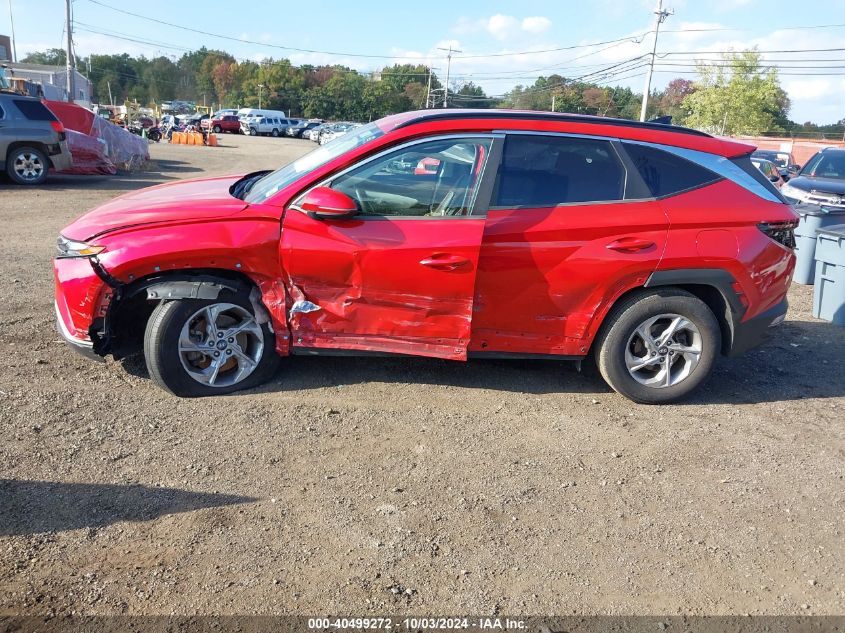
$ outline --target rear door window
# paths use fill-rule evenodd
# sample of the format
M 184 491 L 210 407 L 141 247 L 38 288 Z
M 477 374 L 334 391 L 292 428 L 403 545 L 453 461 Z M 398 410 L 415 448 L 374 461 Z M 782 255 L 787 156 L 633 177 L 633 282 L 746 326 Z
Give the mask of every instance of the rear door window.
M 683 158 L 657 148 L 634 143 L 623 142 L 623 147 L 645 183 L 654 197 L 664 197 L 699 187 L 719 180 L 720 176 L 703 167 Z
M 514 134 L 507 137 L 493 195 L 493 206 L 501 208 L 527 207 L 532 208 L 551 207 L 564 204 L 613 201 L 624 199 L 626 173 L 623 165 L 611 143 L 605 140 L 563 136 Z
M 50 110 L 39 101 L 34 100 L 17 99 L 13 101 L 18 110 L 29 120 L 46 121 L 53 121 L 57 119 Z

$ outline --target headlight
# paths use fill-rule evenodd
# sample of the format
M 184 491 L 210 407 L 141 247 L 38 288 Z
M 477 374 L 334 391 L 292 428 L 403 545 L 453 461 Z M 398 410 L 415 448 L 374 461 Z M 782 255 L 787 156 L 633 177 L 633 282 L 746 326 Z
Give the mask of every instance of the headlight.
M 80 242 L 69 240 L 59 235 L 57 242 L 57 258 L 78 258 L 95 256 L 105 250 L 104 246 L 91 245 L 84 242 Z
M 805 191 L 787 183 L 782 186 L 780 191 L 783 196 L 797 200 L 802 201 L 806 201 L 809 197 L 809 192 Z

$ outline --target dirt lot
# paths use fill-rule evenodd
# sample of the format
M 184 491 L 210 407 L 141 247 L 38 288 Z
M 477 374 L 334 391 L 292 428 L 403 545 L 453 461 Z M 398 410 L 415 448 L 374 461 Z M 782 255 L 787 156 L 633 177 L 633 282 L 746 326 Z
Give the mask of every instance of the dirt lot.
M 692 401 L 678 406 L 639 407 L 611 392 L 596 376 L 563 363 L 490 361 L 465 364 L 416 359 L 298 358 L 287 360 L 275 380 L 260 389 L 219 398 L 179 401 L 151 385 L 141 359 L 98 365 L 77 356 L 60 342 L 53 326 L 51 259 L 57 232 L 76 215 L 124 191 L 168 180 L 277 166 L 313 147 L 306 141 L 225 136 L 221 149 L 154 145 L 152 170 L 128 177 L 55 179 L 39 190 L 0 184 L 3 249 L 0 274 L 0 429 L 0 614 L 396 613 L 563 614 L 578 613 L 845 614 L 844 511 L 845 331 L 811 318 L 812 288 L 793 287 L 791 313 L 777 340 L 739 360 L 722 360 L 708 386 Z

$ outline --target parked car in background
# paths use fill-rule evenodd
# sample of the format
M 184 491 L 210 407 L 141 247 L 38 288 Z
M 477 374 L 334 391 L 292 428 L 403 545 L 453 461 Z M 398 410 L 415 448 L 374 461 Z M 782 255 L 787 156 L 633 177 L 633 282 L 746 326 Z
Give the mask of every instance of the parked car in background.
M 307 138 L 314 142 L 319 142 L 319 138 L 322 132 L 326 129 L 332 124 L 328 123 L 323 123 L 314 127 L 309 131 L 307 133 Z
M 298 124 L 289 126 L 286 130 L 286 135 L 291 137 L 300 138 L 304 137 L 311 130 L 322 123 L 319 121 L 312 121 L 300 120 Z
M 825 148 L 812 156 L 798 173 L 789 180 L 781 189 L 781 193 L 792 202 L 806 202 L 839 208 L 845 208 L 845 149 L 833 148 Z
M 61 231 L 55 263 L 57 325 L 64 338 L 84 355 L 122 357 L 142 348 L 151 379 L 179 397 L 222 394 L 260 383 L 273 375 L 281 356 L 343 353 L 416 355 L 464 361 L 469 357 L 542 357 L 577 360 L 593 355 L 606 382 L 637 403 L 666 403 L 693 393 L 709 376 L 720 353 L 736 355 L 763 341 L 785 317 L 794 261 L 796 212 L 750 162 L 751 146 L 679 127 L 606 118 L 536 112 L 444 109 L 402 113 L 359 127 L 276 171 L 169 183 L 125 194 L 83 216 Z M 824 157 L 826 174 L 845 155 Z
M 210 128 L 214 133 L 218 134 L 224 132 L 234 133 L 237 134 L 242 133 L 241 123 L 236 115 L 226 115 L 210 120 L 203 120 L 203 128 Z
M 270 135 L 274 137 L 280 136 L 289 123 L 288 119 L 264 116 L 253 116 L 240 119 L 241 131 L 245 134 L 254 135 Z
M 275 110 L 252 108 L 241 108 L 236 113 L 238 117 L 242 119 L 246 117 L 266 117 L 286 119 L 288 118 L 286 113 L 280 110 Z
M 230 108 L 228 109 L 223 109 L 219 110 L 212 114 L 211 119 L 218 119 L 227 116 L 231 115 L 238 116 L 238 109 L 234 108 Z
M 751 160 L 754 166 L 761 171 L 770 182 L 778 188 L 781 188 L 785 182 L 777 166 L 769 160 L 758 158 L 753 154 Z
M 322 145 L 338 137 L 343 135 L 358 125 L 350 122 L 338 122 L 321 131 L 318 142 Z
M 70 169 L 73 163 L 71 154 L 68 147 L 64 126 L 56 117 L 39 99 L 10 93 L 0 93 L 0 170 L 4 170 L 10 179 L 17 184 L 32 185 L 42 184 L 46 180 L 50 168 L 58 171 Z
M 289 137 L 288 130 L 291 128 L 303 125 L 307 122 L 303 119 L 296 118 L 292 118 L 288 117 L 287 119 L 288 123 L 283 130 L 282 134 Z
M 797 174 L 800 169 L 800 165 L 796 164 L 792 154 L 787 152 L 772 150 L 762 150 L 758 149 L 753 154 L 754 157 L 767 160 L 773 163 L 777 166 L 778 170 L 784 181 L 788 181 L 792 177 Z

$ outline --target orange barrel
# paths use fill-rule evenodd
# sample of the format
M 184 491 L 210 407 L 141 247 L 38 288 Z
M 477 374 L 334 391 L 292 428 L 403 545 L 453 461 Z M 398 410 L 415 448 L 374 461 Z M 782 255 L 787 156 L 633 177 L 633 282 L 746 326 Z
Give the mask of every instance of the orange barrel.
M 185 132 L 178 132 L 174 133 L 174 135 L 178 144 L 184 144 L 186 141 L 186 136 Z
M 213 134 L 213 133 L 208 135 L 208 145 L 214 147 L 218 146 L 216 134 Z
M 196 145 L 196 133 L 194 132 L 189 132 L 188 135 L 187 144 L 192 145 Z

